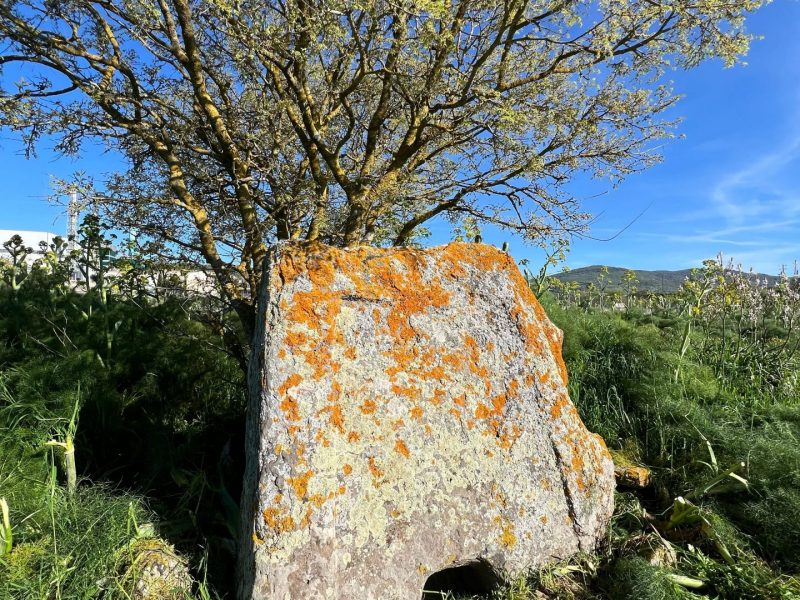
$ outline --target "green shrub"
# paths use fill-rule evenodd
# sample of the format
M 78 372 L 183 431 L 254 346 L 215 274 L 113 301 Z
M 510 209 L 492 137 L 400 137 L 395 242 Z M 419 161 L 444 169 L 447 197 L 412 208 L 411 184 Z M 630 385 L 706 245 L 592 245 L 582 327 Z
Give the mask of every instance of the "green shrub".
M 659 328 L 650 323 L 640 323 L 635 316 L 547 305 L 549 315 L 565 331 L 564 356 L 570 376 L 570 393 L 588 428 L 602 434 L 609 444 L 651 467 L 664 499 L 696 494 L 725 469 L 744 461 L 745 467 L 738 472 L 749 481 L 749 489 L 732 479 L 725 480 L 697 499 L 706 509 L 724 519 L 746 547 L 751 548 L 774 566 L 796 572 L 800 569 L 800 552 L 797 545 L 800 533 L 800 443 L 800 403 L 753 402 L 758 388 L 743 396 L 722 385 L 712 369 L 689 356 L 684 361 L 679 380 L 674 377 L 680 326 Z M 667 506 L 655 506 L 651 510 L 663 510 Z
M 616 560 L 607 572 L 609 597 L 618 600 L 678 600 L 688 597 L 679 586 L 670 579 L 668 572 L 651 564 L 639 557 L 627 557 Z

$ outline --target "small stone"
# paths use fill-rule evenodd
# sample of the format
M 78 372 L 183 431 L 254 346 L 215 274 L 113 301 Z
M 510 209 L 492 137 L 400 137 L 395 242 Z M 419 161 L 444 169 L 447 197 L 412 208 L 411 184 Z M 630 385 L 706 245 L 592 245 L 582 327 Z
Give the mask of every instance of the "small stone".
M 426 586 L 458 579 L 460 591 L 481 591 L 499 578 L 512 578 L 580 551 L 591 552 L 603 538 L 613 509 L 613 464 L 601 438 L 587 431 L 566 393 L 567 373 L 561 357 L 562 333 L 550 322 L 510 255 L 483 244 L 454 244 L 428 249 L 331 248 L 321 244 L 289 242 L 271 248 L 259 300 L 259 319 L 251 364 L 247 438 L 247 465 L 242 505 L 245 540 L 240 557 L 241 599 L 299 600 L 310 599 L 419 600 Z
M 643 466 L 635 464 L 622 453 L 612 451 L 611 453 L 614 464 L 614 475 L 618 487 L 625 489 L 643 489 L 648 487 L 651 482 L 651 473 L 649 469 Z
M 170 545 L 158 538 L 142 538 L 132 541 L 130 546 L 120 552 L 120 565 L 118 569 L 121 575 L 123 588 L 132 600 L 189 600 L 191 596 L 192 579 L 186 562 Z

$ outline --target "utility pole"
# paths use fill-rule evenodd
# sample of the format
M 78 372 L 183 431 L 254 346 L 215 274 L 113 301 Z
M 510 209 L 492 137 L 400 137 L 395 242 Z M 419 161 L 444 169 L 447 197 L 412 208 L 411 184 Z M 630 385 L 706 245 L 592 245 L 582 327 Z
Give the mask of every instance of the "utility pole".
M 68 243 L 67 248 L 70 253 L 74 250 L 77 236 L 77 224 L 78 214 L 80 210 L 78 203 L 78 194 L 76 190 L 73 190 L 70 194 L 70 199 L 68 205 L 68 220 L 67 237 Z

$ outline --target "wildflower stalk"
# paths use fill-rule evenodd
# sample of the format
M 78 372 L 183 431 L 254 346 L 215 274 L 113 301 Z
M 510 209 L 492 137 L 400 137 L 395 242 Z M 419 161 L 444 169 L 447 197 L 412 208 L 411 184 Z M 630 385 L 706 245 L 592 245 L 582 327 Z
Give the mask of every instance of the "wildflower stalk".
M 0 498 L 0 513 L 2 517 L 2 525 L 0 528 L 0 557 L 11 552 L 13 545 L 13 532 L 10 521 L 9 508 L 5 498 Z
M 62 448 L 63 452 L 64 469 L 67 483 L 67 492 L 69 496 L 73 496 L 76 490 L 77 484 L 77 473 L 75 455 L 74 437 L 77 426 L 77 418 L 80 401 L 80 390 L 78 390 L 72 415 L 66 431 L 64 435 L 64 441 L 53 440 L 47 441 L 47 446 Z

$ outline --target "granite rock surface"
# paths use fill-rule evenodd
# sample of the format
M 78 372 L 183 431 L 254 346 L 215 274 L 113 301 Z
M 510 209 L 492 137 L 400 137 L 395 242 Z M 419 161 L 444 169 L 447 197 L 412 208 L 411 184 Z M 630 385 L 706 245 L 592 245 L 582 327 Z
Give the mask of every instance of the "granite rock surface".
M 604 533 L 613 508 L 614 468 L 602 439 L 586 430 L 567 394 L 567 373 L 561 357 L 562 333 L 551 323 L 510 256 L 486 245 L 456 243 L 429 249 L 332 248 L 321 244 L 289 242 L 273 247 L 264 277 L 250 378 L 251 394 L 247 429 L 248 463 L 242 503 L 246 543 L 240 556 L 241 598 L 280 600 L 324 599 L 419 600 L 430 576 L 460 565 L 479 565 L 483 572 L 507 578 L 583 550 L 592 551 Z

